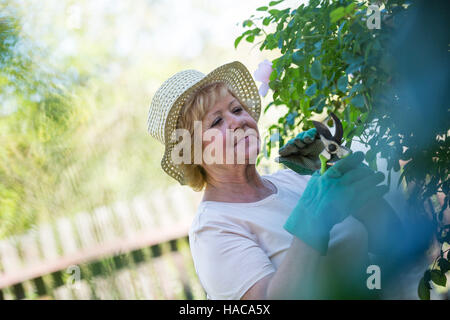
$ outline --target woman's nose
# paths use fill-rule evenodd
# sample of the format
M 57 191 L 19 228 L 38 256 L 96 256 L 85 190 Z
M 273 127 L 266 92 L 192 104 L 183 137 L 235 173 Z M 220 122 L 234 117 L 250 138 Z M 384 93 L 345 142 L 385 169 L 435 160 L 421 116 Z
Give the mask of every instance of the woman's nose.
M 237 115 L 232 114 L 229 119 L 229 129 L 233 130 L 234 131 L 237 129 L 244 129 L 245 124 L 245 120 L 244 118 Z

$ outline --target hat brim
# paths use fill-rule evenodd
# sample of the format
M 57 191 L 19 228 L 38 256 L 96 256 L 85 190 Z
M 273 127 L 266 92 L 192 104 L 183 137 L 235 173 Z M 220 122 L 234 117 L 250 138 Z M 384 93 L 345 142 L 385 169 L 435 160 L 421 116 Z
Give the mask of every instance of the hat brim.
M 165 148 L 164 155 L 161 161 L 161 165 L 164 171 L 183 185 L 185 185 L 184 175 L 182 169 L 172 161 L 172 152 L 177 142 L 173 139 L 173 135 L 176 129 L 181 109 L 187 100 L 201 88 L 207 85 L 219 82 L 225 82 L 232 88 L 233 92 L 240 103 L 247 107 L 253 118 L 258 122 L 261 111 L 261 99 L 255 82 L 247 68 L 240 61 L 235 61 L 216 68 L 199 81 L 182 93 L 173 104 L 166 119 L 165 128 Z

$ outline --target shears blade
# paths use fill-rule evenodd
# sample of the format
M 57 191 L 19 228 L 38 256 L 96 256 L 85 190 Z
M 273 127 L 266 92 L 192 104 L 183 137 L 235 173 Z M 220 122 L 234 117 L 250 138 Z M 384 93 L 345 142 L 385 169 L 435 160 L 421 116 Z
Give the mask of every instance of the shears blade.
M 339 145 L 341 145 L 343 136 L 343 127 L 341 122 L 336 115 L 332 112 L 330 114 L 333 119 L 335 126 L 335 133 L 336 134 L 332 135 L 328 127 L 322 123 L 316 121 L 312 121 L 319 135 L 323 136 L 326 140 L 330 140 L 333 141 Z

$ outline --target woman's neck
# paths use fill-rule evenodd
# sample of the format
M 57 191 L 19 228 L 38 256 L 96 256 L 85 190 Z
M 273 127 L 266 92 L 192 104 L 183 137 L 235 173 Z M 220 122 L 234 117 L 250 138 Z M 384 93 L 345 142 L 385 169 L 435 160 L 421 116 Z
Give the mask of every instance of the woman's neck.
M 238 166 L 233 170 L 225 170 L 222 172 L 219 170 L 213 174 L 208 174 L 207 182 L 203 198 L 203 201 L 238 202 L 242 203 L 249 202 L 255 202 L 263 199 L 277 191 L 274 185 L 261 177 L 257 171 L 254 165 L 246 165 L 244 166 Z

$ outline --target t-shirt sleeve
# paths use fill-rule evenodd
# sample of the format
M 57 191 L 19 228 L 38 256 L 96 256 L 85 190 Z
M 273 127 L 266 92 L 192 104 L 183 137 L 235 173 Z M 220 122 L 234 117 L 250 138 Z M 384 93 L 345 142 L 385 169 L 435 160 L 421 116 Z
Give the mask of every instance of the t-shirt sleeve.
M 209 299 L 232 300 L 238 300 L 259 280 L 275 271 L 275 269 L 266 253 L 258 244 L 256 240 L 249 231 L 242 226 L 236 225 L 231 222 L 218 219 L 208 219 L 192 226 L 189 233 L 189 241 L 196 271 L 200 281 L 207 294 Z

